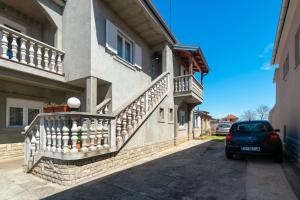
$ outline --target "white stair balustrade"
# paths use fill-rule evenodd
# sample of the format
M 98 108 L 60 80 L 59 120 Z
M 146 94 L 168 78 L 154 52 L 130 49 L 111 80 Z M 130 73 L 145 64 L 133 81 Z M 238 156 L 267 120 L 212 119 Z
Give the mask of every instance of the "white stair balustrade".
M 40 158 L 45 157 L 63 160 L 77 160 L 109 153 L 119 151 L 144 122 L 148 117 L 154 111 L 167 95 L 169 91 L 168 79 L 169 73 L 164 73 L 154 81 L 150 85 L 145 91 L 133 98 L 131 102 L 111 115 L 107 114 L 94 114 L 78 112 L 54 113 L 40 113 L 24 131 L 25 137 L 25 162 L 28 172 L 37 163 Z
M 13 61 L 21 64 L 36 68 L 40 70 L 44 70 L 49 71 L 56 74 L 63 75 L 63 59 L 65 54 L 64 52 L 53 47 L 47 44 L 26 35 L 18 32 L 7 27 L 3 25 L 0 25 L 0 30 L 2 37 L 0 41 L 1 45 L 1 54 L 0 58 Z M 49 59 L 49 51 L 51 53 L 50 62 Z
M 145 91 L 124 108 L 119 111 L 117 115 L 116 134 L 117 139 L 116 144 L 117 148 L 121 148 L 122 145 L 132 136 L 139 126 L 141 126 L 146 118 L 156 107 L 164 98 L 167 95 L 169 87 L 168 84 L 168 79 L 169 73 L 164 73 L 154 81 L 146 91 Z

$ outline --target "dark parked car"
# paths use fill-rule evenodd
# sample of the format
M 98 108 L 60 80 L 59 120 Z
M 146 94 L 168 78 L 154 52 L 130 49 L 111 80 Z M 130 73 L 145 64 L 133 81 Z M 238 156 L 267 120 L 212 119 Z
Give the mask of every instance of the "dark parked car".
M 274 130 L 268 121 L 258 120 L 260 121 L 246 121 L 234 123 L 231 127 L 229 134 L 227 134 L 226 139 L 226 145 L 225 149 L 226 157 L 232 159 L 234 154 L 247 154 L 268 155 L 272 156 L 276 161 L 281 162 L 282 160 L 282 143 L 280 137 L 277 133 L 280 130 Z

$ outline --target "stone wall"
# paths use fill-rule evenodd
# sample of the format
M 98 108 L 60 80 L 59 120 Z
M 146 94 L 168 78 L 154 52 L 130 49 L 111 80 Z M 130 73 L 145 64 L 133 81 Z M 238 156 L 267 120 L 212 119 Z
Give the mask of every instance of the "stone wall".
M 0 160 L 5 159 L 19 157 L 23 156 L 24 150 L 24 144 L 22 143 L 10 143 L 8 144 L 0 144 Z
M 105 155 L 96 157 L 73 161 L 65 161 L 48 158 L 42 158 L 32 170 L 32 174 L 36 175 L 48 181 L 62 185 L 72 185 L 83 181 L 91 178 L 108 172 L 116 168 L 128 165 L 143 158 L 147 157 L 164 150 L 170 148 L 174 146 L 174 139 L 145 146 L 141 147 L 137 147 L 129 149 L 122 149 L 119 153 L 115 154 Z
M 175 145 L 179 145 L 189 140 L 189 139 L 188 135 L 182 135 L 184 136 L 179 136 L 175 138 L 175 142 L 174 143 Z M 192 136 L 191 137 L 192 139 Z

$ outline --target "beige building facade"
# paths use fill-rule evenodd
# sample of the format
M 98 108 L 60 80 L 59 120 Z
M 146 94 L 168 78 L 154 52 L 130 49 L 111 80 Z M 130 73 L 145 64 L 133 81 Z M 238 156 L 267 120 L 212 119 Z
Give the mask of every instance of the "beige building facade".
M 300 92 L 297 87 L 300 83 L 300 70 L 299 72 L 300 64 L 300 2 L 291 0 L 283 0 L 279 23 L 276 36 L 276 40 L 274 44 L 272 63 L 278 65 L 278 67 L 275 71 L 274 76 L 274 81 L 276 85 L 276 103 L 270 113 L 269 117 L 273 127 L 280 130 L 280 134 L 283 140 L 285 149 L 287 153 L 292 159 L 298 163 L 300 154 L 300 105 Z

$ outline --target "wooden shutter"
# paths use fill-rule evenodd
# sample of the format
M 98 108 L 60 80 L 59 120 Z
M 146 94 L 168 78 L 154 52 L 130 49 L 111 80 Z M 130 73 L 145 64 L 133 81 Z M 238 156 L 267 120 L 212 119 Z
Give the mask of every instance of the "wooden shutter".
M 135 60 L 134 64 L 137 68 L 142 69 L 142 50 L 140 46 L 138 44 L 134 43 L 134 62 Z
M 114 54 L 117 54 L 117 27 L 111 22 L 107 19 L 106 20 L 106 48 L 111 52 Z

